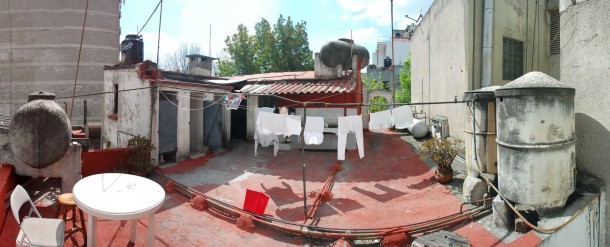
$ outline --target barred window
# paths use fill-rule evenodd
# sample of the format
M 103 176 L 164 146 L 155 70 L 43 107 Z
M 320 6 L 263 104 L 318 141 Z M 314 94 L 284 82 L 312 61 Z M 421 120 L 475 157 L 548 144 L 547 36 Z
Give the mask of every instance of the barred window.
M 523 73 L 523 69 L 524 57 L 523 58 L 524 50 L 524 43 L 518 40 L 505 37 L 503 39 L 503 77 L 502 75 L 503 80 L 513 80 L 524 74 Z

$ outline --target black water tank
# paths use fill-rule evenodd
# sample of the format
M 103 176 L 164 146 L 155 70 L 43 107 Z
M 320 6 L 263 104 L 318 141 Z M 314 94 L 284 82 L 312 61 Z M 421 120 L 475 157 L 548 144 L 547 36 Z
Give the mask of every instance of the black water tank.
M 144 46 L 142 38 L 140 35 L 130 34 L 121 42 L 121 63 L 126 64 L 132 64 L 139 63 L 143 61 L 143 50 Z
M 386 57 L 384 60 L 384 67 L 387 68 L 391 66 L 392 64 L 392 59 L 390 57 Z
M 339 39 L 341 40 L 327 42 L 326 44 L 321 47 L 320 54 L 320 59 L 323 64 L 334 69 L 337 65 L 341 65 L 344 70 L 351 69 L 352 63 L 352 55 L 356 55 L 360 58 L 361 62 L 360 66 L 363 68 L 368 65 L 369 59 L 369 54 L 368 50 L 364 47 L 359 45 L 354 44 L 352 40 L 348 39 Z

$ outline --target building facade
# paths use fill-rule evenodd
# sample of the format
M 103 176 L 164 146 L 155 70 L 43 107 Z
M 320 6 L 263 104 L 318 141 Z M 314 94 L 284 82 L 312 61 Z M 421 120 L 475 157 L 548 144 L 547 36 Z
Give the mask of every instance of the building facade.
M 197 153 L 205 152 L 208 147 L 219 148 L 230 145 L 230 113 L 222 100 L 225 94 L 231 91 L 232 87 L 209 84 L 202 80 L 193 80 L 189 81 L 172 79 L 163 75 L 163 71 L 157 70 L 151 62 L 140 63 L 142 64 L 108 67 L 104 69 L 104 91 L 115 93 L 104 94 L 104 103 L 102 123 L 102 148 L 126 147 L 129 139 L 135 136 L 142 136 L 150 139 L 155 147 L 152 156 L 155 162 L 184 160 Z M 185 73 L 181 78 L 189 78 Z
M 488 86 L 501 86 L 530 71 L 540 71 L 560 80 L 559 67 L 559 55 L 555 49 L 558 41 L 557 36 L 559 26 L 552 25 L 558 16 L 558 1 L 554 0 L 533 2 L 525 0 L 509 1 L 496 1 L 436 0 L 413 33 L 411 45 L 411 64 L 412 82 L 411 86 L 412 102 L 440 102 L 461 100 L 464 92 Z M 463 116 L 464 110 L 461 104 L 449 105 L 425 105 L 422 110 L 429 116 L 443 115 L 448 118 L 450 135 L 463 140 Z
M 0 0 L 0 115 L 10 116 L 20 107 L 27 102 L 27 95 L 37 91 L 44 91 L 56 94 L 58 103 L 72 116 L 72 123 L 82 123 L 84 118 L 84 100 L 87 100 L 87 118 L 91 121 L 99 121 L 102 113 L 102 96 L 98 95 L 77 98 L 74 103 L 74 110 L 71 109 L 73 92 L 76 75 L 86 5 L 84 1 L 71 0 L 24 1 L 8 0 Z M 90 1 L 88 6 L 76 86 L 75 95 L 99 93 L 103 90 L 103 65 L 116 64 L 119 56 L 119 36 L 120 0 L 115 0 Z

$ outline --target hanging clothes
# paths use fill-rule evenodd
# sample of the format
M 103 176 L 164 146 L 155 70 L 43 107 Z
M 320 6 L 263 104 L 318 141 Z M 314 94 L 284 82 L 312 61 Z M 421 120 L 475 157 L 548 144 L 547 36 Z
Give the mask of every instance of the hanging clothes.
M 401 106 L 393 109 L 393 117 L 396 130 L 397 129 L 404 129 L 413 124 L 414 122 L 413 118 L 413 114 L 410 106 L 406 105 L 405 106 Z
M 337 149 L 338 155 L 338 160 L 345 160 L 345 151 L 347 140 L 347 136 L 349 132 L 354 132 L 356 137 L 357 145 L 360 159 L 364 158 L 363 132 L 362 121 L 362 116 L 349 116 L 347 117 L 338 117 L 338 129 L 337 133 L 338 137 L 338 145 Z
M 275 108 L 269 107 L 259 107 L 261 108 L 256 108 L 255 111 L 255 120 L 258 120 L 258 114 L 259 112 L 263 112 L 274 113 L 272 112 L 276 109 Z
M 389 110 L 379 112 L 371 113 L 370 114 L 369 129 L 374 130 L 378 130 L 384 128 L 391 128 L 393 124 L 392 112 Z
M 321 117 L 313 117 L 307 116 L 306 118 L 306 122 L 304 132 L 304 140 L 306 144 L 311 145 L 320 145 L 323 141 L 323 137 L 324 137 L 323 133 L 324 129 L 324 119 Z
M 301 116 L 291 116 L 260 111 L 258 115 L 255 131 L 255 155 L 257 155 L 257 149 L 259 142 L 263 147 L 267 147 L 270 145 L 274 145 L 274 156 L 277 156 L 277 152 L 279 148 L 278 134 L 287 137 L 291 135 L 300 135 L 302 129 L 301 124 Z

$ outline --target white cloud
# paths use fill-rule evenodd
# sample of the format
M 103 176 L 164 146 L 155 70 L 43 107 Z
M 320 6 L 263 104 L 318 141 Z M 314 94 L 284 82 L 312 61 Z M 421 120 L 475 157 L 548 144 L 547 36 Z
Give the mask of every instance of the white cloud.
M 349 18 L 355 21 L 367 20 L 371 20 L 380 25 L 389 25 L 391 20 L 391 12 L 390 1 L 381 1 L 359 0 L 337 0 L 338 4 L 343 10 L 345 15 L 349 16 Z M 414 1 L 400 0 L 393 1 L 394 9 L 394 20 L 398 21 L 403 19 L 405 14 L 410 14 L 414 15 L 417 13 L 404 13 L 410 7 L 415 7 Z
M 157 51 L 158 43 L 157 42 L 158 32 L 142 32 L 141 34 L 144 40 L 144 60 L 150 60 L 156 62 L 157 55 Z M 163 32 L 161 32 L 160 38 L 159 59 L 160 63 L 165 56 L 175 50 L 177 50 L 180 44 L 180 40 L 178 38 L 170 36 Z
M 360 28 L 345 32 L 338 37 L 339 38 L 350 38 L 355 41 L 354 42 L 354 43 L 367 46 L 368 45 L 375 45 L 377 42 L 377 37 L 382 36 L 377 28 L 370 27 L 368 28 Z

